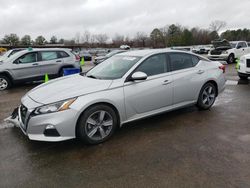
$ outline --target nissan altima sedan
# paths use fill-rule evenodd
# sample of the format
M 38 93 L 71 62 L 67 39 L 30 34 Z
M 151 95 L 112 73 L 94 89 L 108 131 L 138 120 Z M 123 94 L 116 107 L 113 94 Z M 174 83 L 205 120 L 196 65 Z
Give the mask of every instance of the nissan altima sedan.
M 144 50 L 127 52 L 113 56 L 104 62 L 98 65 L 85 74 L 74 75 L 52 80 L 35 88 L 26 94 L 21 100 L 21 105 L 13 112 L 12 117 L 7 121 L 15 122 L 21 129 L 31 140 L 46 141 L 61 141 L 69 139 L 78 138 L 89 144 L 97 144 L 105 141 L 113 135 L 116 129 L 120 127 L 125 123 L 161 113 L 192 105 L 197 105 L 200 109 L 205 110 L 209 109 L 214 103 L 218 94 L 222 92 L 225 87 L 224 66 L 218 62 L 212 62 L 207 59 L 189 52 L 162 49 L 160 50 Z

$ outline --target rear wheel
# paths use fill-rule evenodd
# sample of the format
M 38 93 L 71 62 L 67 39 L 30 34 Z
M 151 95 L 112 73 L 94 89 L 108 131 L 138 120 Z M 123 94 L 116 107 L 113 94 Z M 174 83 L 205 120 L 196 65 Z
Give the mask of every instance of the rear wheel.
M 207 109 L 211 108 L 215 101 L 216 97 L 216 89 L 215 85 L 211 83 L 206 83 L 208 84 L 205 84 L 202 88 L 200 92 L 199 97 L 197 104 L 198 108 L 202 110 L 209 110 Z
M 232 64 L 236 61 L 235 60 L 234 54 L 230 54 L 227 61 L 228 64 Z
M 103 142 L 107 140 L 113 135 L 118 123 L 118 119 L 116 114 L 114 110 L 110 107 L 106 105 L 97 105 L 91 107 L 84 112 L 80 118 L 77 127 L 76 131 L 77 137 L 81 139 L 83 141 L 88 144 L 98 144 Z
M 9 78 L 3 75 L 0 75 L 0 91 L 2 91 L 10 88 L 11 86 L 11 82 Z

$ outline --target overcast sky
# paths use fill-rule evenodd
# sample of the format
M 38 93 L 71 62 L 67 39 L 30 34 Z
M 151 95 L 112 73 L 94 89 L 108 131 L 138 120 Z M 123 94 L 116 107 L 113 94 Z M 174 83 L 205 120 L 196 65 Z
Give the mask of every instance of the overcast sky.
M 43 35 L 48 39 L 53 35 L 68 39 L 73 38 L 77 32 L 82 33 L 86 30 L 96 34 L 105 33 L 112 37 L 115 33 L 132 36 L 138 31 L 142 31 L 148 33 L 152 31 L 155 27 L 162 27 L 174 23 L 178 23 L 185 26 L 190 27 L 198 26 L 204 28 L 208 28 L 211 21 L 216 20 L 222 20 L 227 22 L 226 29 L 241 28 L 250 28 L 250 12 L 248 9 L 250 6 L 250 0 L 159 0 L 0 0 L 0 39 L 4 34 L 15 33 L 21 36 L 28 34 L 34 38 L 39 35 Z

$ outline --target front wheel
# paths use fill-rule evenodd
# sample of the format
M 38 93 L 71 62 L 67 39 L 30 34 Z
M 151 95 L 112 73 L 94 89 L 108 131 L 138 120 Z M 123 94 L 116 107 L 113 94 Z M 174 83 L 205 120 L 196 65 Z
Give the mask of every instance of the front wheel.
M 232 64 L 236 61 L 235 60 L 234 54 L 230 54 L 227 61 L 228 64 Z
M 199 96 L 197 103 L 198 108 L 202 110 L 207 110 L 211 108 L 215 101 L 216 97 L 216 89 L 215 85 L 211 83 L 208 83 L 204 85 L 201 90 Z
M 98 144 L 103 142 L 109 139 L 113 134 L 116 128 L 118 123 L 118 119 L 116 114 L 114 110 L 110 107 L 106 105 L 97 105 L 91 107 L 85 111 L 79 119 L 76 131 L 77 137 L 81 139 L 83 141 L 88 144 Z
M 2 91 L 10 88 L 11 86 L 11 82 L 9 78 L 3 75 L 0 75 L 0 91 Z

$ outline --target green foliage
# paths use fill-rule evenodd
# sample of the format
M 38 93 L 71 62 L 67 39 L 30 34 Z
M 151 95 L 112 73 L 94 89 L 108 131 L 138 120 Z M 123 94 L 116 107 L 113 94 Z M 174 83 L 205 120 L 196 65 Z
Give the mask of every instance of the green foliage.
M 155 47 L 162 47 L 183 46 L 196 45 L 205 44 L 210 44 L 212 40 L 218 39 L 219 37 L 217 31 L 211 31 L 206 29 L 194 28 L 190 29 L 183 27 L 180 25 L 171 24 L 173 25 L 171 25 L 160 29 L 156 28 L 151 32 L 150 37 L 152 42 L 152 46 Z M 161 45 L 164 44 L 164 46 Z
M 250 29 L 246 29 L 246 28 L 244 29 L 232 30 L 228 30 L 224 32 L 221 34 L 221 38 L 226 39 L 230 41 L 237 41 L 239 40 L 250 41 Z
M 10 35 L 5 35 L 3 39 L 3 43 L 8 44 L 12 45 L 10 46 L 15 46 L 19 44 L 19 37 L 15 34 L 11 33 Z
M 56 44 L 57 43 L 57 39 L 56 36 L 52 36 L 50 40 L 51 45 L 52 44 Z
M 23 45 L 30 46 L 31 44 L 31 39 L 30 35 L 26 35 L 22 37 L 21 40 L 21 44 Z
M 44 45 L 46 43 L 46 39 L 42 36 L 38 36 L 35 40 L 35 43 L 38 45 Z

